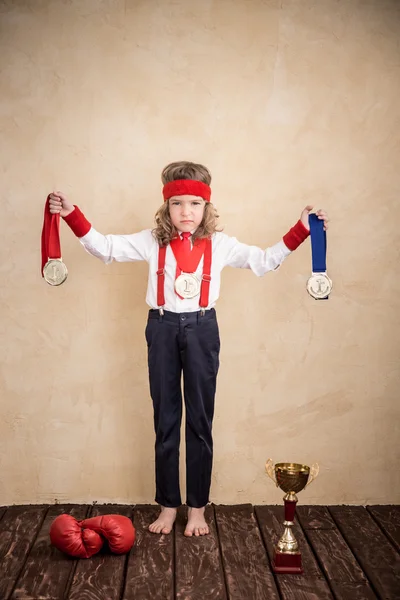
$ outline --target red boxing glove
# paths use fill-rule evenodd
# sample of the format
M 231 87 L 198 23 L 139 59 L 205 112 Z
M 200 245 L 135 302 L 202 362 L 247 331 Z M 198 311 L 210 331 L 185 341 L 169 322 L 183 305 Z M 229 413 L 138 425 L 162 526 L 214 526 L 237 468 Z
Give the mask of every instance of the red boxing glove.
M 108 515 L 93 517 L 80 522 L 81 527 L 87 528 L 103 536 L 107 539 L 111 551 L 117 554 L 121 554 L 129 552 L 135 542 L 136 532 L 131 520 L 125 516 L 113 514 Z
M 53 521 L 50 530 L 50 539 L 52 544 L 61 551 L 71 556 L 82 558 L 89 558 L 98 552 L 102 548 L 104 541 L 96 531 L 89 529 L 82 529 L 80 523 L 72 516 L 68 514 L 62 514 Z

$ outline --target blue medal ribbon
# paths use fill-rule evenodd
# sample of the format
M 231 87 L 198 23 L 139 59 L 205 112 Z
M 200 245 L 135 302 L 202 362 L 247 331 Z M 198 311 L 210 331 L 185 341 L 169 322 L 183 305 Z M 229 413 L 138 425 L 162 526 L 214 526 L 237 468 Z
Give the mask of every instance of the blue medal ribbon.
M 326 257 L 327 245 L 326 232 L 323 227 L 324 223 L 322 219 L 318 219 L 317 214 L 310 214 L 309 219 L 312 254 L 312 273 L 326 272 Z
M 312 261 L 312 273 L 326 273 L 326 265 L 327 239 L 326 232 L 324 229 L 324 221 L 315 214 L 310 214 L 309 217 L 310 235 L 311 239 Z M 320 299 L 328 299 L 329 295 L 325 297 Z

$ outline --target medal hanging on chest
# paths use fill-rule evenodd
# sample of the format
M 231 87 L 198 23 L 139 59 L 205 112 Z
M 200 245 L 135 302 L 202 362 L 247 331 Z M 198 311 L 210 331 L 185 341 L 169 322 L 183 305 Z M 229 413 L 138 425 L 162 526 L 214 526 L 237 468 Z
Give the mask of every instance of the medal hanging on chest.
M 212 243 L 211 238 L 195 241 L 194 247 L 204 243 L 204 249 L 198 248 L 200 254 L 196 266 L 197 269 L 202 255 L 204 256 L 203 271 L 201 279 L 199 305 L 203 312 L 207 307 L 209 303 L 209 298 L 211 278 L 212 252 Z M 161 316 L 163 313 L 163 308 L 165 304 L 164 284 L 165 282 L 165 263 L 167 246 L 160 246 L 158 256 L 158 268 L 156 273 L 157 277 L 157 302 Z M 178 276 L 175 281 L 182 275 L 181 281 L 184 281 L 181 290 L 182 294 L 190 294 L 191 298 L 195 290 L 191 289 L 192 281 L 198 279 L 194 273 L 181 273 L 181 270 L 177 264 L 177 270 Z M 180 295 L 175 286 L 175 292 Z M 172 245 L 178 245 L 174 242 Z M 188 255 L 193 251 L 189 251 Z
M 191 273 L 181 273 L 174 282 L 175 290 L 180 297 L 184 299 L 190 299 L 195 297 L 200 294 L 200 282 L 196 275 Z
M 42 274 L 45 280 L 49 285 L 56 286 L 60 285 L 67 279 L 68 273 L 67 268 L 61 257 L 61 250 L 59 230 L 60 214 L 50 214 L 49 204 L 47 198 L 45 206 L 41 243 L 42 247 Z
M 199 279 L 195 274 L 201 259 L 204 254 L 206 243 L 205 239 L 196 240 L 193 245 L 193 249 L 185 248 L 184 241 L 177 237 L 169 243 L 176 259 L 178 268 L 180 272 L 175 281 L 175 291 L 182 299 L 190 299 L 199 295 L 201 285 Z M 186 240 L 190 244 L 189 240 Z

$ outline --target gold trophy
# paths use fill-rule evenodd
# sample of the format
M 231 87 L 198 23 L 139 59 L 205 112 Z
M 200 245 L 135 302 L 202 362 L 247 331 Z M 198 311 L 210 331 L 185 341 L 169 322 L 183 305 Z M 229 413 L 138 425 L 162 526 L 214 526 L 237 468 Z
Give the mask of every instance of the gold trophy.
M 284 497 L 285 511 L 284 532 L 276 547 L 272 564 L 274 573 L 299 574 L 303 573 L 301 555 L 298 544 L 292 531 L 296 509 L 296 505 L 298 501 L 296 494 L 306 488 L 317 476 L 319 472 L 319 465 L 316 463 L 310 467 L 306 465 L 294 463 L 278 463 L 274 465 L 272 459 L 268 459 L 265 466 L 268 475 L 282 491 L 286 492 Z

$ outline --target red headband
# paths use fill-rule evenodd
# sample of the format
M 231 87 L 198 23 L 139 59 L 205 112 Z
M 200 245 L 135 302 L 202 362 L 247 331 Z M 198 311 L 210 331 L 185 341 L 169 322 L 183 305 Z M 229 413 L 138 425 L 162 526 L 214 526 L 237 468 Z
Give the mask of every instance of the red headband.
M 186 180 L 174 180 L 164 185 L 163 190 L 163 196 L 165 201 L 174 196 L 187 195 L 193 195 L 202 197 L 206 202 L 210 202 L 211 192 L 211 187 L 201 181 L 184 179 Z

